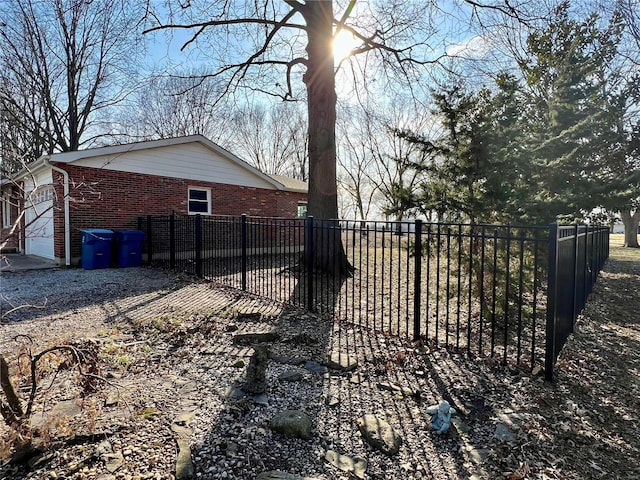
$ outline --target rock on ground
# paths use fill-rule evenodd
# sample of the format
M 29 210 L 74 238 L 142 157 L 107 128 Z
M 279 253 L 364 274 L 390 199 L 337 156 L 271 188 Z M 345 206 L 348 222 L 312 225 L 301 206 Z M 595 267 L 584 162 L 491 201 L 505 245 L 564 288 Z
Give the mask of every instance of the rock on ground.
M 357 420 L 358 427 L 365 441 L 374 448 L 389 456 L 397 454 L 402 443 L 402 437 L 393 429 L 389 423 L 371 414 L 367 414 Z

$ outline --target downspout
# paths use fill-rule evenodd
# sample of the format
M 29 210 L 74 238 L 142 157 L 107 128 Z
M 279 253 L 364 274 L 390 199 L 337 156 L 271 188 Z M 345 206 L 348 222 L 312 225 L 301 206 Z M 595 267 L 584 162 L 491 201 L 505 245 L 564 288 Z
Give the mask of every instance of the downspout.
M 70 228 L 69 196 L 69 178 L 68 174 L 65 170 L 50 164 L 48 158 L 44 158 L 44 164 L 51 168 L 52 170 L 62 174 L 63 176 L 64 213 L 64 233 L 65 255 L 65 266 L 70 266 L 71 262 Z

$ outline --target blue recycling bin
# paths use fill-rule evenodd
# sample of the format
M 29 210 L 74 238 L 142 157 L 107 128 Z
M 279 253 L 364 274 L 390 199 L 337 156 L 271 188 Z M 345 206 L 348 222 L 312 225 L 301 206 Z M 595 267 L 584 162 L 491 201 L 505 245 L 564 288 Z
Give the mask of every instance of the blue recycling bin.
M 81 259 L 82 267 L 87 270 L 108 268 L 110 264 L 112 241 L 115 233 L 111 230 L 103 229 L 88 229 L 81 230 L 82 246 Z
M 115 230 L 115 241 L 117 264 L 120 267 L 139 267 L 141 264 L 141 257 L 144 239 L 145 239 L 145 232 L 138 230 Z

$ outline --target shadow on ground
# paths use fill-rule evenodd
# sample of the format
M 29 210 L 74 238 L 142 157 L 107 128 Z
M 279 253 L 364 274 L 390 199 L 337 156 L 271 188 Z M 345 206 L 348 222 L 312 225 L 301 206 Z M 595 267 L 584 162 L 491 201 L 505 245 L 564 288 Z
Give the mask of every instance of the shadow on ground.
M 104 406 L 105 435 L 113 444 L 141 446 L 127 455 L 117 474 L 165 478 L 176 466 L 178 431 L 175 422 L 182 417 L 189 432 L 191 456 L 198 479 L 253 479 L 260 472 L 278 470 L 325 480 L 354 478 L 324 460 L 328 450 L 367 461 L 366 479 L 565 478 L 638 478 L 640 451 L 637 443 L 640 375 L 638 323 L 640 276 L 635 262 L 616 262 L 614 257 L 606 266 L 575 332 L 560 356 L 555 383 L 509 371 L 496 364 L 440 350 L 295 309 L 239 292 L 205 283 L 175 284 L 170 288 L 96 302 L 103 323 L 113 325 L 115 334 L 108 333 L 105 343 L 121 345 L 133 360 L 126 366 L 109 365 L 120 388 L 106 387 L 102 395 L 118 394 L 115 408 L 127 417 L 114 421 L 115 412 Z M 277 331 L 278 338 L 270 342 L 271 357 L 266 372 L 266 405 L 228 396 L 232 387 L 242 383 L 254 348 L 233 340 L 240 334 Z M 386 420 L 404 439 L 398 455 L 386 456 L 364 442 L 355 420 L 366 413 Z M 7 479 L 37 479 L 55 471 L 64 478 L 84 478 L 63 460 L 73 447 L 67 446 L 56 451 L 51 461 L 36 469 L 0 470 Z M 293 409 L 309 414 L 313 427 L 309 439 L 288 438 L 271 430 L 270 421 L 277 413 Z M 430 429 L 426 406 L 446 398 L 460 412 L 448 434 L 439 437 Z M 357 368 L 347 371 L 325 367 L 328 356 L 339 351 L 356 357 Z M 101 456 L 90 455 L 84 465 L 97 475 L 108 475 Z M 52 319 L 44 316 L 29 320 L 34 329 Z M 20 326 L 18 322 L 2 326 L 8 334 Z M 71 310 L 55 312 L 60 318 L 74 314 Z M 119 422 L 128 427 L 120 430 L 111 428 Z M 87 325 L 82 334 L 91 336 Z

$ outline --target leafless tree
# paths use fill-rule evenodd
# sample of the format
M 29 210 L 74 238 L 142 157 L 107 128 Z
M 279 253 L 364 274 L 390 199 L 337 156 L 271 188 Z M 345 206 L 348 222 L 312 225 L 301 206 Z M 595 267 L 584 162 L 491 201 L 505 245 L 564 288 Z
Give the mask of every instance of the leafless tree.
M 621 0 L 621 10 L 625 16 L 629 31 L 632 37 L 635 41 L 635 43 L 640 51 L 640 10 L 633 0 Z
M 3 0 L 0 30 L 0 109 L 3 163 L 13 159 L 4 157 L 13 153 L 24 154 L 31 160 L 43 153 L 78 150 L 83 145 L 90 144 L 104 133 L 99 124 L 99 114 L 122 101 L 130 91 L 130 83 L 134 77 L 128 66 L 134 67 L 140 35 L 136 33 L 136 23 L 135 3 L 124 0 L 83 1 L 75 0 Z
M 234 103 L 221 95 L 219 82 L 211 78 L 200 78 L 202 74 L 197 72 L 187 72 L 183 74 L 167 74 L 152 77 L 133 95 L 126 122 L 128 126 L 125 136 L 129 139 L 153 139 L 200 134 L 228 149 L 241 158 L 265 173 L 291 176 L 304 179 L 306 175 L 306 133 L 304 127 L 306 120 L 297 103 L 289 102 L 274 105 L 252 104 L 248 102 Z
M 0 173 L 4 178 L 23 167 L 26 159 L 36 159 L 46 151 L 44 143 L 36 140 L 23 126 L 24 112 L 29 112 L 30 116 L 39 124 L 45 125 L 44 113 L 37 105 L 36 97 L 32 95 L 12 95 L 7 84 L 4 80 L 0 86 Z M 18 105 L 16 109 L 8 108 L 3 99 L 12 97 Z
M 581 7 L 588 13 L 596 13 L 605 19 L 609 18 L 613 13 L 618 14 L 622 17 L 625 27 L 622 40 L 619 47 L 620 52 L 625 58 L 628 61 L 636 66 L 640 65 L 640 6 L 636 0 L 584 0 L 584 5 Z
M 227 106 L 219 103 L 220 87 L 214 80 L 207 79 L 203 80 L 196 78 L 198 73 L 182 75 L 165 75 L 152 77 L 133 95 L 128 118 L 125 123 L 129 123 L 127 136 L 142 139 L 153 139 L 200 134 L 215 142 L 227 136 L 229 118 Z
M 387 216 L 392 216 L 397 222 L 406 219 L 411 213 L 411 208 L 407 206 L 403 200 L 418 188 L 422 173 L 416 166 L 422 163 L 424 154 L 421 150 L 399 138 L 396 132 L 408 128 L 406 121 L 402 122 L 400 118 L 378 120 L 378 124 L 373 126 L 379 132 L 371 143 L 371 154 L 374 160 L 374 173 L 370 178 L 382 196 L 382 211 Z M 413 126 L 417 126 L 420 131 L 424 131 L 423 126 L 411 121 Z
M 289 102 L 268 106 L 261 104 L 250 104 L 239 108 L 234 112 L 229 141 L 231 150 L 245 160 L 260 170 L 268 174 L 287 175 L 304 179 L 301 162 L 306 155 L 305 139 L 306 135 L 304 114 L 299 109 L 297 104 Z
M 338 143 L 338 183 L 341 193 L 347 194 L 339 196 L 343 200 L 342 207 L 342 212 L 353 212 L 354 218 L 364 221 L 368 219 L 374 207 L 375 196 L 379 193 L 371 177 L 374 171 L 374 159 L 371 154 L 370 143 L 370 136 L 371 132 L 368 126 L 366 113 L 359 109 L 351 109 L 343 108 L 337 125 L 339 142 Z
M 338 214 L 336 162 L 336 96 L 333 42 L 341 32 L 345 32 L 357 41 L 349 56 L 363 58 L 359 72 L 375 76 L 379 85 L 386 78 L 404 78 L 410 87 L 421 80 L 421 67 L 438 64 L 446 53 L 435 51 L 430 43 L 438 26 L 447 23 L 435 18 L 444 11 L 434 2 L 396 0 L 373 1 L 306 1 L 296 0 L 252 2 L 239 0 L 224 2 L 187 3 L 175 13 L 170 2 L 166 5 L 170 13 L 168 20 L 162 18 L 161 13 L 149 8 L 149 18 L 153 24 L 148 31 L 180 29 L 192 32 L 182 48 L 187 48 L 196 43 L 207 48 L 213 61 L 219 61 L 218 66 L 209 76 L 226 79 L 226 93 L 233 93 L 242 88 L 288 99 L 294 96 L 297 78 L 301 77 L 305 88 L 308 116 L 309 214 L 319 219 L 336 219 Z M 337 241 L 333 247 L 318 249 L 319 256 L 314 260 L 318 268 L 347 274 L 351 268 L 346 259 L 341 242 Z M 505 15 L 520 18 L 520 13 L 507 1 L 480 2 L 473 0 L 463 0 L 473 10 L 483 7 L 497 10 Z
M 358 112 L 354 112 L 347 131 L 341 135 L 340 155 L 339 160 L 341 181 L 341 185 L 354 200 L 360 214 L 381 213 L 398 221 L 408 218 L 411 214 L 411 209 L 403 204 L 404 193 L 411 194 L 417 189 L 424 173 L 417 167 L 422 161 L 423 152 L 417 147 L 406 142 L 399 137 L 395 132 L 407 130 L 418 131 L 425 135 L 436 135 L 437 122 L 427 107 L 415 108 L 414 100 L 401 95 L 387 97 L 383 105 L 367 106 Z

